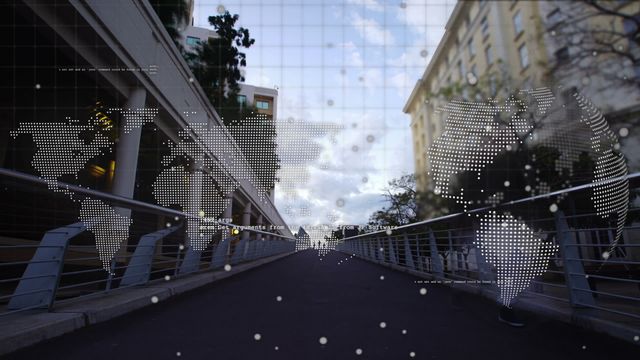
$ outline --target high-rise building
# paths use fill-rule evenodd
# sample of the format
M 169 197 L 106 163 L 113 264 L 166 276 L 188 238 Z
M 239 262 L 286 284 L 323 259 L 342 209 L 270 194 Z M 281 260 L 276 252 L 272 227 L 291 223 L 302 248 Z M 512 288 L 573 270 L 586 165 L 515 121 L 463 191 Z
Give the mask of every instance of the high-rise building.
M 562 85 L 566 88 L 578 87 L 582 93 L 593 98 L 595 104 L 607 113 L 627 109 L 640 103 L 640 92 L 637 87 L 612 86 L 612 82 L 584 72 L 566 72 L 558 63 L 570 56 L 581 56 L 565 44 L 567 40 L 554 36 L 553 26 L 557 25 L 559 14 L 569 12 L 568 6 L 587 6 L 563 1 L 458 1 L 446 25 L 445 33 L 421 78 L 417 82 L 402 111 L 410 115 L 417 190 L 429 190 L 427 174 L 429 167 L 426 151 L 435 139 L 439 137 L 444 127 L 444 113 L 437 110 L 453 97 L 473 101 L 485 101 L 489 98 L 503 97 L 518 89 Z M 619 2 L 623 12 L 637 13 L 638 3 Z M 585 26 L 596 29 L 599 22 L 611 21 L 595 15 Z M 602 94 L 604 88 L 608 93 Z M 623 27 L 622 23 L 615 26 Z M 632 73 L 628 76 L 638 76 Z
M 238 97 L 238 101 L 242 104 L 247 104 L 256 108 L 257 112 L 265 115 L 270 119 L 277 119 L 277 101 L 278 91 L 274 88 L 268 88 L 255 86 L 247 84 L 240 84 L 240 91 Z

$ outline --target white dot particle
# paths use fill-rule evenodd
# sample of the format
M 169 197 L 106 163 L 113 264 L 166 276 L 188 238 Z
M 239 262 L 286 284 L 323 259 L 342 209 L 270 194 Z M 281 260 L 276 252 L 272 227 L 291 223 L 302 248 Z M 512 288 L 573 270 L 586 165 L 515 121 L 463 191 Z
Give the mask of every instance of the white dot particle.
M 274 350 L 278 351 L 280 349 L 278 348 L 280 347 L 276 346 L 275 345 Z
M 583 345 L 582 348 L 584 350 L 586 350 L 587 346 L 586 348 L 586 345 Z
M 231 266 L 230 264 L 226 264 L 224 267 L 225 272 L 226 271 L 230 271 L 231 270 Z
M 420 294 L 422 295 L 426 295 L 427 293 L 427 289 L 425 288 L 421 288 L 419 291 Z
M 407 334 L 407 330 L 405 329 L 403 329 L 402 332 L 403 335 Z
M 281 300 L 282 302 L 282 297 L 281 296 L 277 296 L 276 299 L 276 301 L 280 302 Z
M 151 298 L 151 302 L 155 304 L 156 302 L 157 304 L 159 300 L 157 296 L 152 296 Z
M 165 275 L 164 278 L 167 282 L 168 281 L 172 278 L 168 275 Z
M 629 132 L 628 128 L 622 127 L 624 128 L 619 129 L 619 134 L 621 137 L 625 137 L 628 136 Z
M 606 260 L 607 259 L 609 259 L 610 255 L 611 254 L 607 251 L 606 251 L 602 253 L 602 258 Z
M 359 348 L 355 350 L 355 353 L 358 355 L 362 355 L 363 351 L 363 350 Z
M 411 352 L 410 351 L 409 356 L 413 358 L 414 357 L 416 356 L 415 352 Z
M 327 344 L 328 340 L 326 337 L 321 337 L 319 338 L 319 342 L 322 346 L 323 345 Z
M 179 352 L 176 352 L 176 356 L 179 357 L 182 355 L 181 352 L 177 351 Z
M 636 335 L 637 336 L 634 336 L 633 340 L 636 341 L 640 341 L 640 336 Z
M 388 235 L 391 235 L 392 234 L 392 230 L 391 229 L 387 229 L 385 233 Z
M 529 192 L 531 191 L 531 187 L 530 185 L 526 185 L 525 187 L 525 191 Z
M 40 84 L 36 84 L 35 87 L 36 89 L 40 89 L 41 87 L 41 85 Z
M 380 280 L 384 280 L 384 276 L 382 274 L 380 277 Z
M 511 186 L 510 185 L 510 183 L 508 180 L 504 182 L 504 186 L 507 187 Z
M 551 204 L 549 207 L 549 211 L 552 211 L 550 212 L 555 213 L 558 209 L 558 208 L 557 204 Z
M 380 322 L 380 325 L 379 323 L 380 328 L 386 328 L 387 325 L 386 322 Z
M 255 335 L 254 333 L 254 338 L 256 341 L 260 341 L 261 339 L 261 334 L 257 333 Z

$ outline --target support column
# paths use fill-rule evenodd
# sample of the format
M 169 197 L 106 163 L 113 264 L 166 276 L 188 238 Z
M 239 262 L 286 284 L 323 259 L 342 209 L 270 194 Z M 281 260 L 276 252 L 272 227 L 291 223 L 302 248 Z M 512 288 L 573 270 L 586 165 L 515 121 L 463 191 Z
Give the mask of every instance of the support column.
M 198 154 L 194 161 L 194 165 L 193 172 L 190 176 L 189 187 L 189 198 L 185 211 L 196 218 L 187 219 L 187 245 L 197 251 L 202 251 L 206 246 L 205 241 L 200 235 L 200 226 L 201 218 L 199 214 L 201 208 L 203 176 L 204 158 L 204 154 Z
M 112 187 L 112 194 L 132 199 L 134 195 L 136 178 L 138 157 L 142 130 L 142 126 L 126 126 L 133 125 L 128 117 L 123 115 L 120 119 L 119 134 L 118 141 L 116 147 L 116 165 Z M 134 109 L 141 109 L 145 108 L 146 98 L 146 90 L 142 88 L 136 88 L 131 90 L 129 97 L 124 107 L 125 110 Z M 120 207 L 114 207 L 116 214 L 129 218 L 131 217 L 131 209 Z M 127 251 L 128 237 L 119 247 L 121 253 Z
M 233 213 L 233 193 L 232 193 L 225 197 L 225 200 L 228 200 L 228 205 L 223 212 L 222 217 L 226 223 L 227 222 L 232 223 Z M 226 228 L 222 230 L 221 239 L 218 246 L 225 246 L 224 251 L 225 256 L 229 256 L 231 250 L 229 245 L 229 241 L 227 240 L 231 235 L 229 229 Z
M 232 263 L 235 264 L 242 261 L 245 255 L 246 247 L 250 237 L 250 232 L 246 230 L 243 230 L 240 242 L 237 243 L 232 259 Z M 244 208 L 242 220 L 242 226 L 250 226 L 251 211 L 252 207 L 251 203 L 247 202 Z
M 186 238 L 187 250 L 183 261 L 180 267 L 180 274 L 194 272 L 199 270 L 202 251 L 207 247 L 207 241 L 201 236 L 200 232 L 201 218 L 199 214 L 201 206 L 203 174 L 204 158 L 204 154 L 198 154 L 194 160 L 194 167 L 193 172 L 190 176 L 188 205 L 186 203 L 186 212 L 194 217 L 187 218 L 187 231 Z
M 250 226 L 251 212 L 252 208 L 252 204 L 248 201 L 245 205 L 243 213 L 242 222 L 242 226 Z M 246 230 L 244 230 L 242 234 L 242 240 L 245 240 L 249 238 L 250 234 L 250 232 Z
M 116 147 L 116 165 L 112 189 L 112 194 L 128 198 L 133 198 L 134 193 L 138 158 L 142 128 L 139 126 L 126 126 L 133 125 L 126 116 L 122 116 L 120 120 L 119 133 L 118 141 Z M 137 88 L 132 90 L 126 103 L 124 109 L 141 109 L 145 108 L 146 96 L 146 91 L 142 88 Z M 131 210 L 127 208 L 116 208 L 116 212 L 124 216 L 130 216 Z

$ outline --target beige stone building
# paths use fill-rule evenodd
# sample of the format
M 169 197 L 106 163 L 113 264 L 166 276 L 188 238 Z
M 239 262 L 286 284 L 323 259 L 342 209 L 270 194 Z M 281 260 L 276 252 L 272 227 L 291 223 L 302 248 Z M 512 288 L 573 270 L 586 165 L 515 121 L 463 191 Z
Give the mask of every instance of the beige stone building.
M 403 109 L 411 118 L 411 128 L 418 190 L 425 190 L 429 188 L 427 173 L 429 166 L 425 151 L 444 129 L 444 115 L 438 109 L 451 99 L 458 98 L 475 101 L 485 101 L 489 98 L 501 98 L 516 89 L 562 84 L 567 87 L 577 86 L 590 97 L 601 90 L 603 80 L 594 78 L 592 73 L 588 78 L 592 81 L 585 81 L 585 74 L 565 72 L 560 77 L 556 66 L 558 60 L 571 55 L 559 39 L 553 39 L 553 27 L 560 20 L 558 14 L 576 10 L 563 8 L 567 2 L 505 1 L 459 1 L 455 7 L 446 25 L 446 31 L 422 77 L 418 80 Z M 640 102 L 640 92 L 635 88 L 626 89 L 610 86 L 605 86 L 611 93 L 602 97 L 608 104 L 595 104 L 604 107 L 606 111 L 619 111 Z M 632 2 L 621 2 L 620 6 L 630 8 L 632 13 L 637 5 Z M 611 97 L 619 99 L 617 104 L 609 104 Z M 616 92 L 624 92 L 625 96 L 616 96 Z M 603 20 L 595 18 L 596 23 Z

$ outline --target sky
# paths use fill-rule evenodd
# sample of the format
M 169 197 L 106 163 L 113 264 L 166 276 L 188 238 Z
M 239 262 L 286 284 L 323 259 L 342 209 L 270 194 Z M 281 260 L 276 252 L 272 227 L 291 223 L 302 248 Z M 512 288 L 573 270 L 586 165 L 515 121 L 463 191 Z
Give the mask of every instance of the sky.
M 391 179 L 415 172 L 409 117 L 402 109 L 414 86 L 423 73 L 444 32 L 446 22 L 456 2 L 452 0 L 235 0 L 224 1 L 196 0 L 193 26 L 210 27 L 206 19 L 224 9 L 240 16 L 238 25 L 249 29 L 255 43 L 246 53 L 245 83 L 278 89 L 277 121 L 318 126 L 296 126 L 297 136 L 308 137 L 322 146 L 317 158 L 302 165 L 282 162 L 281 176 L 294 179 L 295 189 L 276 187 L 275 203 L 287 224 L 294 230 L 301 225 L 329 225 L 366 224 L 370 214 L 386 205 L 381 194 Z M 338 130 L 313 133 L 303 128 L 318 128 Z M 294 146 L 278 151 L 305 151 Z

